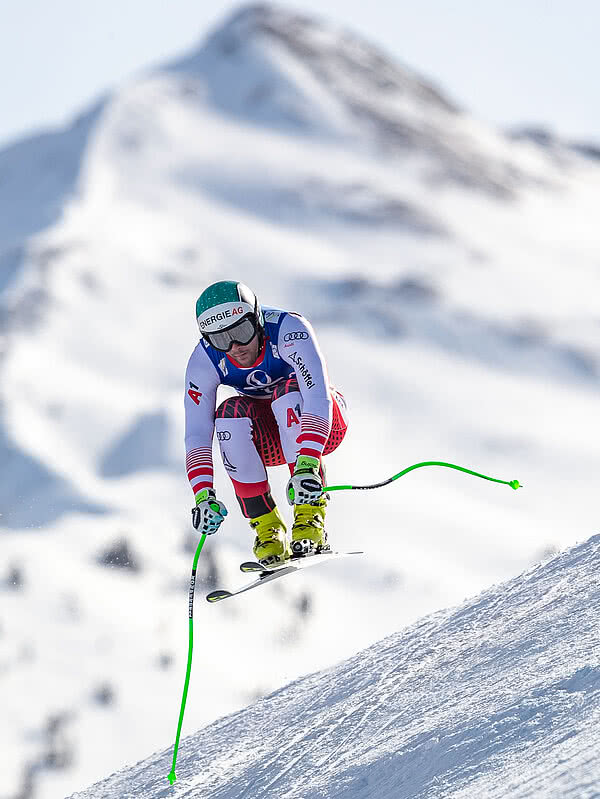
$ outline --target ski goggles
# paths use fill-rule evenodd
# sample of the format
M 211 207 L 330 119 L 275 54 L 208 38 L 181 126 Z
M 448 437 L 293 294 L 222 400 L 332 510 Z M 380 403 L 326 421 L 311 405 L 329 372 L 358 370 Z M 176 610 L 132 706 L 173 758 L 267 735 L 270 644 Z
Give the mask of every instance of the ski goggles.
M 230 327 L 216 332 L 210 332 L 203 331 L 202 335 L 211 346 L 216 349 L 223 352 L 229 352 L 233 344 L 237 343 L 241 345 L 246 345 L 253 339 L 257 332 L 255 318 L 251 315 L 247 315 Z

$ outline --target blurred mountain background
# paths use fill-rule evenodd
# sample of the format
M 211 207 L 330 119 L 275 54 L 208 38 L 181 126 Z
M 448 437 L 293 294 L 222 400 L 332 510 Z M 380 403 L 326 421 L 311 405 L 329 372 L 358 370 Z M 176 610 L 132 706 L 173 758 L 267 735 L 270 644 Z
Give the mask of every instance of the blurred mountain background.
M 173 741 L 187 656 L 187 588 L 196 538 L 188 522 L 192 499 L 184 468 L 182 399 L 184 367 L 198 337 L 193 310 L 197 294 L 214 279 L 242 279 L 265 304 L 303 312 L 315 325 L 333 380 L 350 402 L 351 432 L 327 462 L 330 482 L 374 483 L 419 460 L 445 460 L 525 485 L 519 492 L 443 470 L 421 470 L 378 492 L 335 495 L 327 517 L 334 545 L 366 550 L 360 562 L 333 564 L 213 608 L 201 600 L 206 591 L 244 581 L 236 567 L 250 552 L 252 537 L 216 456 L 216 487 L 233 513 L 201 555 L 194 671 L 184 727 L 190 732 L 299 676 L 334 663 L 428 613 L 453 604 L 594 533 L 597 516 L 599 347 L 600 232 L 597 221 L 600 162 L 595 144 L 574 143 L 531 125 L 505 132 L 479 121 L 431 82 L 362 37 L 320 19 L 274 5 L 239 8 L 194 49 L 104 95 L 65 128 L 20 139 L 0 150 L 0 672 L 3 799 L 60 798 Z M 283 508 L 284 469 L 273 470 L 274 494 Z

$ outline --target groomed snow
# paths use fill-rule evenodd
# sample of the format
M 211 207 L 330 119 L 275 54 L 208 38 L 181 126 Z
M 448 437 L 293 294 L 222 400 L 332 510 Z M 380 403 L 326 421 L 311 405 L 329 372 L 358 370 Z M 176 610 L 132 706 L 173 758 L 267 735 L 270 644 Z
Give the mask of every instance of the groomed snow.
M 596 743 L 600 718 L 600 643 L 598 638 L 600 534 L 453 609 L 433 614 L 332 668 L 300 679 L 262 700 L 195 733 L 181 742 L 175 786 L 168 786 L 173 751 L 162 751 L 72 797 L 76 799 L 157 799 L 168 796 L 195 799 L 259 799 L 276 796 L 287 799 L 419 799 L 427 797 L 473 799 L 534 799 L 599 796 L 600 760 Z M 189 701 L 201 702 L 212 685 L 198 673 Z M 226 655 L 244 661 L 243 647 Z M 220 659 L 218 644 L 212 654 Z

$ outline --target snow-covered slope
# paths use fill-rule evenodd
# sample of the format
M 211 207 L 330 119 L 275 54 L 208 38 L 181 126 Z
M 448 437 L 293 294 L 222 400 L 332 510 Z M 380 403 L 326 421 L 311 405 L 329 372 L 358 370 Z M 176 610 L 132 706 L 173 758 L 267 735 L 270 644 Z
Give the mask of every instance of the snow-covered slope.
M 315 323 L 332 378 L 351 404 L 351 432 L 327 465 L 332 482 L 372 483 L 420 460 L 445 460 L 526 484 L 519 492 L 441 470 L 421 470 L 378 492 L 337 494 L 330 504 L 328 523 L 334 545 L 367 550 L 360 564 L 335 565 L 225 608 L 207 607 L 202 592 L 241 580 L 237 564 L 249 554 L 253 534 L 240 516 L 225 472 L 217 465 L 217 488 L 231 511 L 223 531 L 206 545 L 200 565 L 198 626 L 201 633 L 195 667 L 215 689 L 187 710 L 187 729 L 194 729 L 300 675 L 332 664 L 420 617 L 517 573 L 545 553 L 586 537 L 597 527 L 598 281 L 599 230 L 596 222 L 600 167 L 567 149 L 514 140 L 476 122 L 422 78 L 343 30 L 266 5 L 237 12 L 194 53 L 121 86 L 67 129 L 0 152 L 0 205 L 8 211 L 0 225 L 0 466 L 0 625 L 2 778 L 10 797 L 27 778 L 35 781 L 40 799 L 54 799 L 169 743 L 186 664 L 188 579 L 193 550 L 182 448 L 182 375 L 198 336 L 193 313 L 196 295 L 213 279 L 242 278 L 265 303 L 300 310 Z M 246 668 L 224 667 L 210 656 L 216 639 L 225 651 L 244 645 Z M 284 469 L 273 472 L 274 493 L 284 508 Z
M 248 708 L 202 729 L 182 742 L 174 789 L 165 788 L 173 751 L 160 752 L 76 795 L 72 799 L 157 799 L 166 795 L 218 799 L 281 797 L 300 799 L 331 797 L 342 799 L 417 799 L 421 797 L 503 798 L 595 797 L 600 787 L 600 759 L 597 748 L 597 729 L 600 718 L 600 644 L 598 639 L 600 534 L 502 585 L 491 588 L 455 609 L 435 613 L 332 668 L 298 680 Z M 192 701 L 199 702 L 210 686 L 197 684 Z

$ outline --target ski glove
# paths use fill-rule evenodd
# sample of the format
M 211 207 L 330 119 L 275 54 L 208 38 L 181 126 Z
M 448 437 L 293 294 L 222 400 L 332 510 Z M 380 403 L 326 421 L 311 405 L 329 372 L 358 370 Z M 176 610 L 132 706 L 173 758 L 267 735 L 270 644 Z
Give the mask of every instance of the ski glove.
M 289 505 L 306 504 L 311 504 L 320 499 L 323 493 L 323 487 L 322 480 L 319 473 L 319 461 L 315 458 L 307 456 L 299 456 L 296 461 L 294 472 L 288 482 L 286 492 Z
M 192 523 L 194 528 L 203 534 L 210 535 L 216 533 L 228 512 L 224 504 L 216 499 L 215 491 L 211 488 L 204 490 L 198 494 L 196 507 L 192 509 Z

